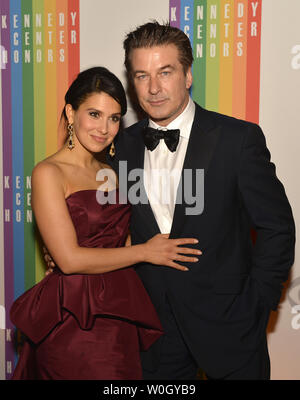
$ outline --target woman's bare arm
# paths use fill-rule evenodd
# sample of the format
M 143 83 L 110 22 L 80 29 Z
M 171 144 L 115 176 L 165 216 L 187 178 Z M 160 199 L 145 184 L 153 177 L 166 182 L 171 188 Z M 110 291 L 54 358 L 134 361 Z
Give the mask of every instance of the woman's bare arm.
M 168 235 L 157 235 L 144 244 L 117 248 L 90 248 L 80 247 L 77 242 L 76 232 L 65 201 L 65 192 L 62 174 L 56 165 L 48 162 L 42 162 L 35 167 L 32 176 L 32 206 L 41 235 L 48 250 L 55 263 L 66 274 L 82 273 L 95 274 L 107 272 L 123 268 L 141 262 L 145 262 L 172 267 L 181 270 L 188 270 L 174 261 L 189 262 L 196 262 L 197 258 L 186 255 L 200 255 L 199 250 L 189 248 L 177 247 L 181 245 L 198 243 L 196 239 L 168 239 Z

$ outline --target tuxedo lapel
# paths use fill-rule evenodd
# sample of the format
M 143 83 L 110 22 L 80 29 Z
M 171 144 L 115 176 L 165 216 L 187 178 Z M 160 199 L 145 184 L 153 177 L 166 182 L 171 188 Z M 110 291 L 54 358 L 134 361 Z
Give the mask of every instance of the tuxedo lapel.
M 173 220 L 170 237 L 178 237 L 182 230 L 186 215 L 186 208 L 192 207 L 185 202 L 184 184 L 184 171 L 191 170 L 193 177 L 193 187 L 195 190 L 195 177 L 196 169 L 201 169 L 204 173 L 204 181 L 216 146 L 219 135 L 220 127 L 216 125 L 214 121 L 210 117 L 208 112 L 200 107 L 196 103 L 196 109 L 194 121 L 192 127 L 188 146 L 184 162 L 177 194 L 177 199 L 174 212 Z M 192 193 L 196 193 L 194 189 Z M 182 194 L 178 192 L 182 190 Z
M 142 130 L 144 127 L 148 125 L 148 120 L 143 120 L 141 122 L 127 139 L 126 143 L 127 149 L 127 159 L 128 163 L 127 168 L 128 178 L 132 172 L 132 171 L 136 169 L 140 170 L 141 182 L 138 182 L 139 186 L 144 193 L 142 196 L 145 201 L 139 202 L 135 205 L 134 212 L 140 215 L 143 222 L 148 225 L 147 231 L 151 230 L 151 234 L 154 235 L 161 232 L 160 231 L 151 207 L 148 198 L 146 194 L 144 183 L 144 163 L 145 147 L 143 139 Z M 133 185 L 135 185 L 136 181 L 135 179 L 128 182 L 128 189 L 129 197 L 134 189 Z M 132 179 L 134 178 L 132 175 Z

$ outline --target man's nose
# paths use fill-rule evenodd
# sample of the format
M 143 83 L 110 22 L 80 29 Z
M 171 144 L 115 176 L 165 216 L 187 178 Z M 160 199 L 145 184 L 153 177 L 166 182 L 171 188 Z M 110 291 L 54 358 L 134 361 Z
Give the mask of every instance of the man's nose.
M 152 94 L 157 94 L 160 90 L 160 85 L 159 80 L 155 77 L 151 77 L 149 83 L 149 92 Z

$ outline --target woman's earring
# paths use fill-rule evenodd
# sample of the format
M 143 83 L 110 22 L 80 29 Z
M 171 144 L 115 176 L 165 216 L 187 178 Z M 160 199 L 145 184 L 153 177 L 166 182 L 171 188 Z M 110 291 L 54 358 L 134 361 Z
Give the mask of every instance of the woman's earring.
M 73 135 L 74 133 L 73 124 L 71 124 L 69 123 L 67 127 L 68 132 L 69 136 L 68 141 L 68 148 L 71 150 L 75 147 Z
M 115 149 L 114 142 L 112 142 L 110 147 L 109 154 L 112 158 L 113 157 L 115 156 Z

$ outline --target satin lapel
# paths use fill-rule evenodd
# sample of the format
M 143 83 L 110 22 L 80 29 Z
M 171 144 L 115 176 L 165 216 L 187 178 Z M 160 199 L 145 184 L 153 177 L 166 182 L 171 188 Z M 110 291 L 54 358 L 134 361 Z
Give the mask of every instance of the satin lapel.
M 144 142 L 142 136 L 142 131 L 143 127 L 147 125 L 148 121 L 142 121 L 127 139 L 125 145 L 126 145 L 127 161 L 127 180 L 130 175 L 131 171 L 138 169 L 142 172 L 144 169 L 144 161 L 145 147 Z M 137 212 L 142 219 L 144 223 L 151 229 L 151 236 L 156 234 L 161 232 L 160 231 L 145 191 L 143 179 L 143 173 L 141 173 L 142 178 L 142 182 L 138 183 L 144 192 L 143 198 L 147 201 L 139 202 L 134 204 L 135 210 L 133 210 L 133 214 Z M 130 193 L 133 189 L 133 185 L 137 183 L 137 180 L 128 182 L 128 188 L 129 196 L 130 198 Z
M 204 181 L 217 143 L 219 135 L 220 128 L 211 117 L 208 111 L 204 110 L 196 104 L 196 109 L 195 116 L 188 145 L 178 190 L 182 190 L 183 174 L 183 170 L 192 170 L 194 175 L 196 169 L 204 169 Z M 182 197 L 182 201 L 175 206 L 173 220 L 170 237 L 178 237 L 182 231 L 186 215 L 186 207 L 191 207 L 191 205 L 186 204 L 184 200 L 184 193 L 181 197 L 177 191 L 177 199 Z
M 126 156 L 128 164 L 128 172 L 134 169 L 143 169 L 144 165 L 144 153 L 145 147 L 142 136 L 141 132 L 145 124 L 139 124 L 134 131 L 130 131 L 126 138 L 126 139 L 123 143 L 124 146 L 126 146 Z

